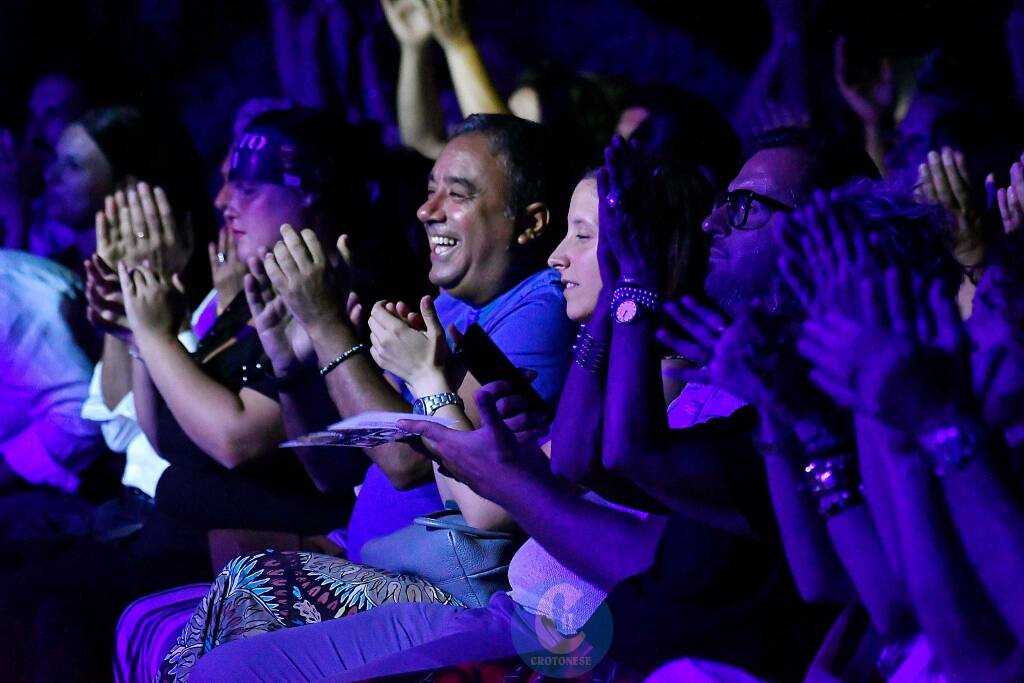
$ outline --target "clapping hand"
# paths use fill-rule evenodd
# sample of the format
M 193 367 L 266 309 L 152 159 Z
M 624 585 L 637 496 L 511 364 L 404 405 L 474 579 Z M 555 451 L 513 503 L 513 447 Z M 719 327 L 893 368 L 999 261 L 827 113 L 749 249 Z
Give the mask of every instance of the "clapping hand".
M 869 240 L 850 212 L 838 206 L 823 191 L 817 190 L 807 205 L 787 215 L 781 215 L 776 218 L 773 235 L 780 248 L 779 268 L 783 276 L 807 312 L 813 316 L 829 311 L 851 312 L 860 305 L 859 287 L 865 276 L 878 271 L 878 263 L 869 246 Z
M 250 272 L 244 276 L 244 291 L 261 344 L 269 359 L 277 377 L 283 377 L 302 368 L 315 364 L 317 356 L 307 333 L 295 320 L 281 299 L 274 290 L 259 258 L 253 256 L 249 261 Z
M 1010 171 L 1010 183 L 1008 187 L 998 189 L 996 193 L 998 207 L 1005 234 L 1010 234 L 1019 230 L 1024 226 L 1024 154 L 1020 160 L 1012 165 Z
M 334 325 L 347 325 L 346 302 L 350 302 L 348 295 L 339 284 L 340 275 L 324 253 L 316 233 L 308 228 L 299 233 L 286 224 L 281 227 L 282 239 L 263 258 L 263 267 L 274 289 L 297 321 L 311 336 Z
M 118 272 L 124 303 L 125 312 L 132 332 L 141 347 L 143 339 L 176 339 L 186 314 L 186 306 L 183 286 L 178 276 L 166 276 L 145 266 L 130 269 L 121 261 L 118 265 Z
M 893 428 L 913 432 L 937 426 L 955 417 L 971 390 L 967 339 L 954 299 L 938 279 L 927 284 L 918 278 L 908 281 L 908 275 L 891 266 L 882 277 L 869 278 L 862 283 L 861 313 L 857 316 L 832 312 L 806 322 L 797 349 L 812 364 L 811 379 L 838 402 L 865 416 L 875 418 Z
M 666 303 L 666 323 L 655 333 L 660 342 L 670 349 L 695 363 L 700 368 L 672 370 L 680 379 L 714 385 L 757 406 L 778 402 L 788 380 L 792 384 L 792 362 L 785 362 L 789 336 L 770 329 L 778 324 L 753 311 L 745 311 L 734 320 L 713 307 L 685 296 L 677 302 Z
M 208 254 L 213 284 L 220 309 L 226 308 L 243 288 L 243 281 L 249 269 L 245 263 L 238 258 L 236 239 L 233 232 L 225 226 L 219 230 L 217 243 L 209 242 L 208 247 Z
M 452 358 L 442 325 L 438 319 L 431 296 L 421 298 L 419 314 L 411 311 L 403 303 L 393 304 L 378 302 L 372 309 L 369 320 L 371 347 L 370 352 L 375 362 L 383 369 L 405 380 L 417 396 L 454 390 L 458 386 L 451 377 L 450 366 Z
M 963 155 L 947 147 L 939 151 L 930 151 L 925 162 L 918 166 L 918 179 L 915 195 L 919 201 L 940 205 L 948 210 L 956 219 L 957 225 L 954 237 L 954 255 L 962 266 L 971 267 L 979 265 L 983 258 L 983 211 L 984 201 L 976 196 L 971 187 Z
M 97 254 L 112 268 L 122 261 L 131 269 L 147 262 L 149 268 L 167 277 L 183 272 L 192 253 L 191 228 L 179 226 L 164 191 L 160 187 L 152 188 L 142 181 L 105 198 L 104 210 L 96 213 Z
M 643 162 L 635 142 L 628 143 L 616 135 L 612 142 L 605 150 L 605 163 L 597 173 L 599 204 L 599 255 L 602 260 L 602 278 L 613 273 L 604 271 L 617 269 L 616 278 L 605 281 L 606 287 L 611 287 L 620 278 L 645 287 L 656 288 L 658 284 L 658 267 L 661 261 L 658 257 L 655 237 L 657 208 L 663 201 L 660 169 L 650 171 Z M 602 255 L 601 242 L 604 246 Z
M 87 318 L 95 327 L 129 345 L 133 344 L 134 340 L 124 307 L 124 302 L 118 273 L 109 267 L 97 253 L 83 263 L 86 275 L 85 291 L 87 303 Z

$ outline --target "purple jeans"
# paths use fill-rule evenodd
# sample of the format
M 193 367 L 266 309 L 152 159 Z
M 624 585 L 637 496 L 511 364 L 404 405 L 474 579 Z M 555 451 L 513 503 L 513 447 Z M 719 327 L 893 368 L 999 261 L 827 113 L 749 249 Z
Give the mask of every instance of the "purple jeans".
M 461 663 L 502 659 L 516 655 L 512 634 L 513 629 L 530 629 L 530 618 L 504 593 L 496 593 L 486 608 L 473 609 L 428 603 L 389 604 L 345 618 L 292 628 L 225 644 L 212 650 L 200 660 L 193 672 L 190 683 L 221 682 L 245 683 L 260 681 L 283 683 L 322 681 L 337 683 L 432 669 Z

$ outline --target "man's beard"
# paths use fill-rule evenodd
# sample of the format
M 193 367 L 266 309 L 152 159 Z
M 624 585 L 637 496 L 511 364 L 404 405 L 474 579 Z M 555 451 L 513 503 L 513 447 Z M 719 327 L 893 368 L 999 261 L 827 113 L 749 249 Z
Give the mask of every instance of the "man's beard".
M 723 273 L 711 272 L 705 280 L 705 293 L 723 311 L 733 317 L 748 309 L 755 309 L 765 314 L 792 317 L 800 314 L 803 309 L 795 295 L 782 277 L 776 274 L 766 283 L 753 283 L 730 277 Z

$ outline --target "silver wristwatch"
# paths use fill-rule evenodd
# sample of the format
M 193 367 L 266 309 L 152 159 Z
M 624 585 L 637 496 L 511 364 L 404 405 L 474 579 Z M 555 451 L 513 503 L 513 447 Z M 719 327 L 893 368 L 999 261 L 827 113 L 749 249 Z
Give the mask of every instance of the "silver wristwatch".
M 413 414 L 431 416 L 440 408 L 449 405 L 455 405 L 460 408 L 464 408 L 464 402 L 458 394 L 453 392 L 446 392 L 442 393 L 429 395 L 416 399 L 413 405 Z

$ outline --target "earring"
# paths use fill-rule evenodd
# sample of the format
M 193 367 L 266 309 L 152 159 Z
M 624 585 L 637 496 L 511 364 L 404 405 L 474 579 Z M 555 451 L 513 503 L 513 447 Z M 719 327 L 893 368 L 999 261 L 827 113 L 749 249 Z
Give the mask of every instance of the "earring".
M 528 241 L 528 237 L 525 233 L 524 234 L 520 234 L 517 239 L 518 244 L 522 245 L 526 245 Z

